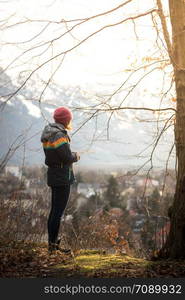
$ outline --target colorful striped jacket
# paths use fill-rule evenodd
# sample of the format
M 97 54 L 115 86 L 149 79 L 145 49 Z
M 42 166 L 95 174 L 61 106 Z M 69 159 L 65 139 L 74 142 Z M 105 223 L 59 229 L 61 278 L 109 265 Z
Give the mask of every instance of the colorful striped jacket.
M 45 163 L 48 167 L 47 178 L 47 182 L 49 186 L 59 186 L 68 184 L 72 184 L 74 181 L 74 176 L 72 167 L 72 163 L 77 161 L 77 156 L 75 152 L 71 152 L 70 147 L 70 139 L 68 135 L 66 130 L 62 124 L 56 123 L 51 123 L 45 127 L 42 133 L 41 140 L 43 145 L 43 149 L 45 154 Z

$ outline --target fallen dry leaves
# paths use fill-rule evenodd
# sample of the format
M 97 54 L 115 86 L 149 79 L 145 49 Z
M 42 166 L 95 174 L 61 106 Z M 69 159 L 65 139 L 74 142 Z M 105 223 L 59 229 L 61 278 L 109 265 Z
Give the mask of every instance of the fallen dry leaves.
M 47 245 L 45 244 L 38 244 L 30 242 L 19 242 L 0 240 L 0 277 L 18 278 L 29 277 L 47 277 L 47 274 L 51 272 L 50 269 L 53 265 L 65 263 L 68 259 L 68 257 L 58 251 L 54 254 L 50 255 L 48 254 Z
M 168 277 L 180 278 L 185 277 L 185 261 L 179 260 L 180 261 L 160 260 L 152 261 L 121 255 L 110 255 L 105 253 L 105 251 L 82 250 L 73 257 L 65 255 L 57 250 L 55 254 L 49 255 L 46 244 L 38 244 L 30 242 L 19 242 L 0 240 L 0 277 L 17 278 L 23 278 L 28 277 L 32 278 L 41 277 L 56 277 L 60 278 L 69 277 L 80 277 L 113 278 L 117 277 L 134 278 L 150 278 L 159 277 L 170 278 Z

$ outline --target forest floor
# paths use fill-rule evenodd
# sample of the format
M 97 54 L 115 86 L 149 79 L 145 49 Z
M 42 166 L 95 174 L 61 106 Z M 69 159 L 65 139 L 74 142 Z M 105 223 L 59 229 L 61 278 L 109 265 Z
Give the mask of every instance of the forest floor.
M 37 277 L 44 278 L 50 277 L 57 278 L 78 278 L 82 277 L 95 278 L 116 278 L 120 277 L 131 278 L 156 278 L 180 278 L 185 277 L 185 260 L 155 260 L 155 261 L 132 257 L 124 254 L 109 254 L 104 251 L 92 250 L 81 250 L 71 255 L 65 255 L 57 251 L 53 254 L 48 254 L 47 245 L 45 244 L 38 244 L 30 242 L 22 243 L 24 242 L 0 241 L 0 277 L 13 278 L 39 278 Z

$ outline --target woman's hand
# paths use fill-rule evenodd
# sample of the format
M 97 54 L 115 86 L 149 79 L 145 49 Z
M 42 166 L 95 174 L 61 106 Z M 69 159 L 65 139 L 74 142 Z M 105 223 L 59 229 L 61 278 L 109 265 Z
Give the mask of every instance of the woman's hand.
M 77 161 L 80 160 L 80 155 L 77 151 L 76 154 Z

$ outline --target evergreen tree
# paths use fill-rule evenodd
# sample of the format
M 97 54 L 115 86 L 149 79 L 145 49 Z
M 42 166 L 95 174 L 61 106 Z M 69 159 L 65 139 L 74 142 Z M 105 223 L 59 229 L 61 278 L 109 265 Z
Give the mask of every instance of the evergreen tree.
M 160 196 L 159 192 L 157 188 L 155 188 L 153 192 L 149 198 L 149 208 L 151 212 L 152 215 L 160 215 L 161 208 L 160 205 Z
M 121 207 L 121 198 L 120 194 L 119 187 L 117 180 L 112 174 L 108 179 L 107 188 L 104 194 L 104 200 L 106 204 L 107 202 L 108 207 Z

